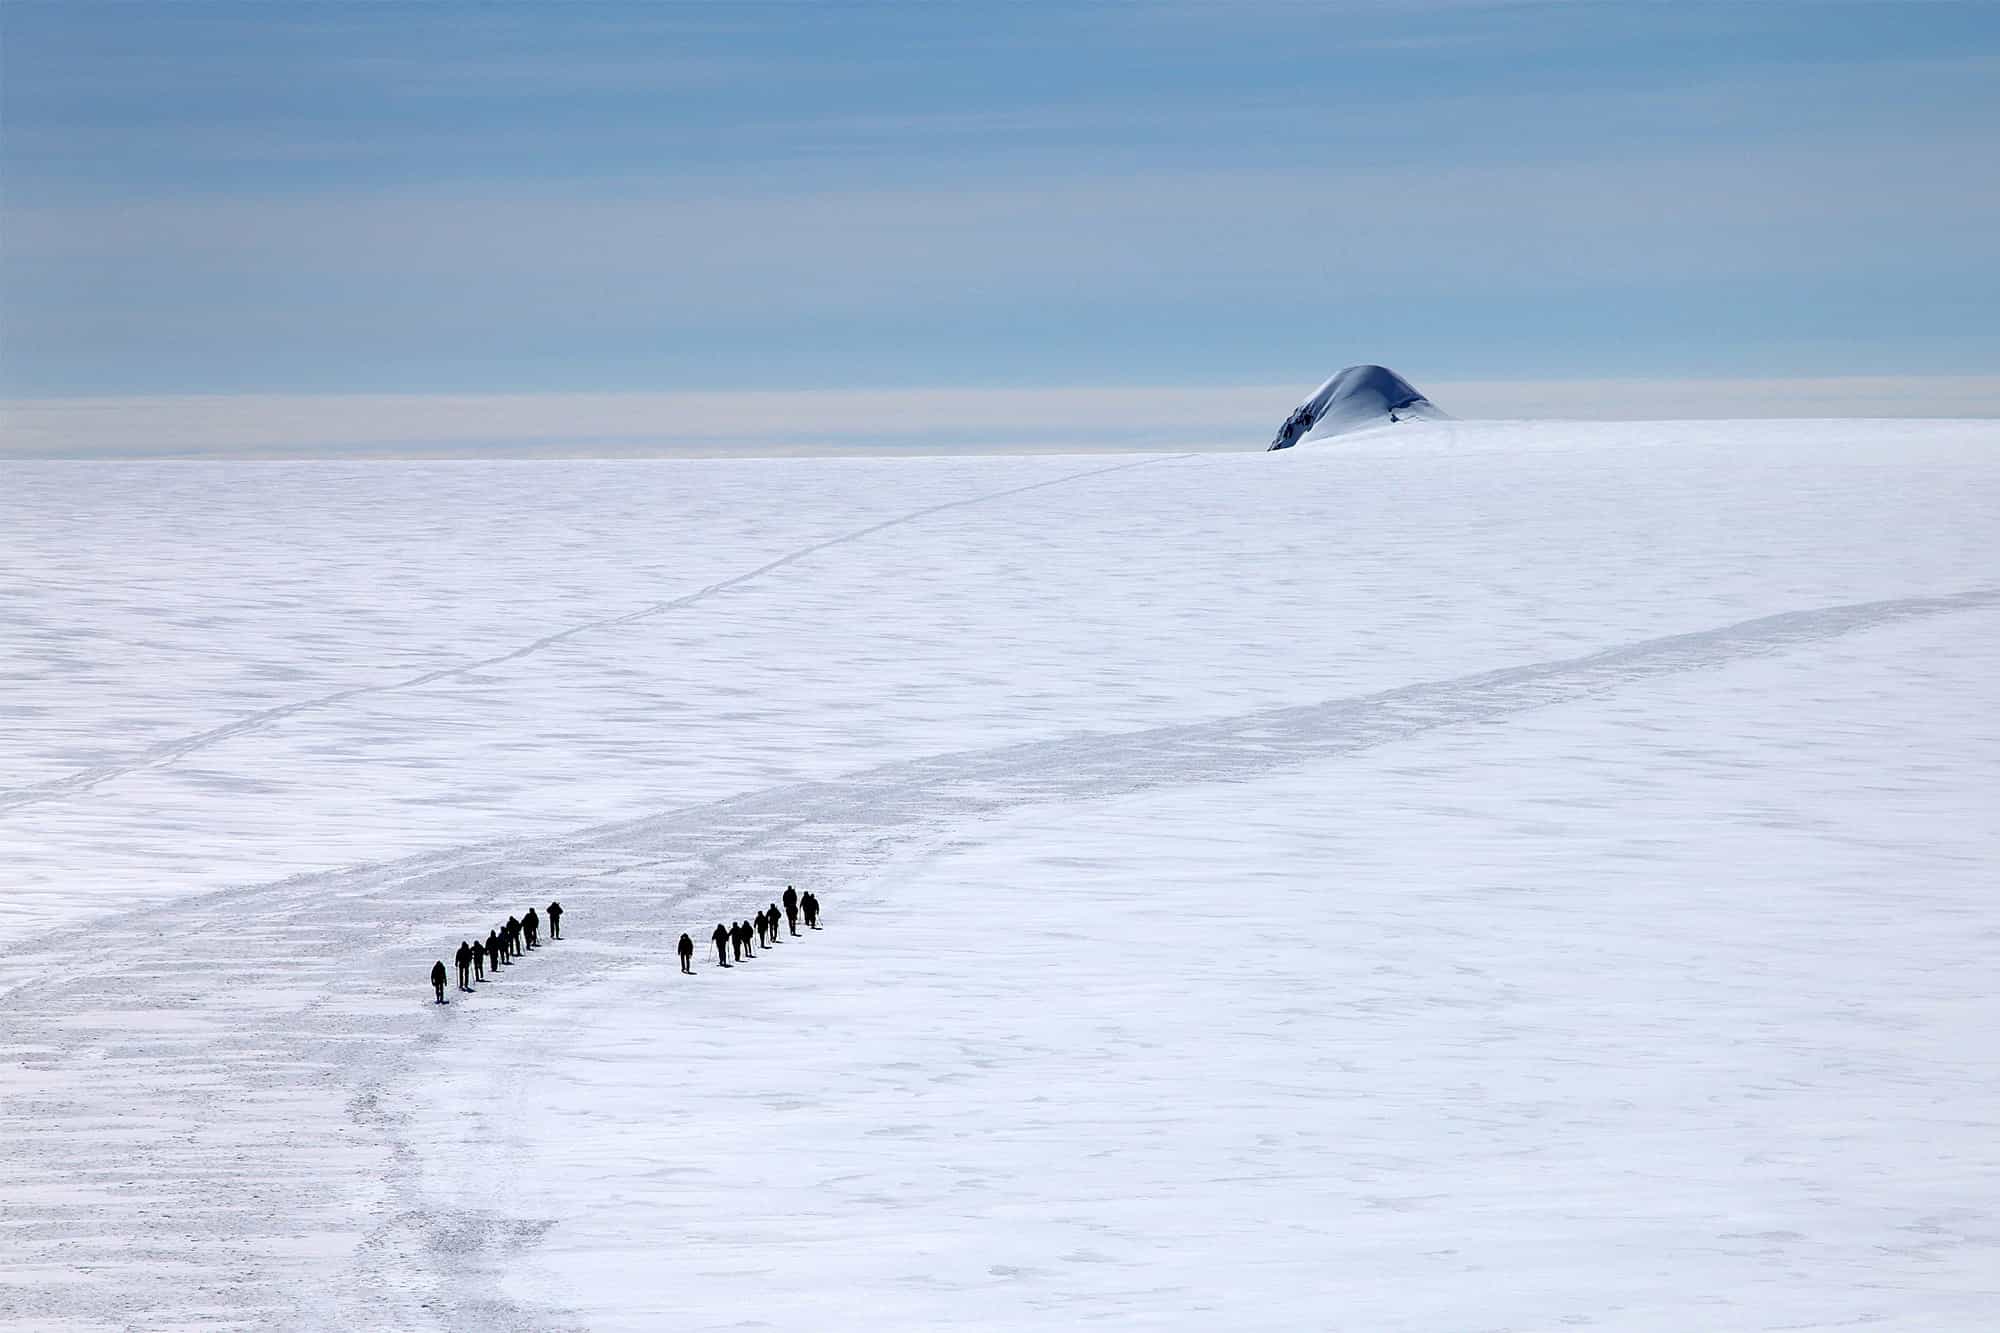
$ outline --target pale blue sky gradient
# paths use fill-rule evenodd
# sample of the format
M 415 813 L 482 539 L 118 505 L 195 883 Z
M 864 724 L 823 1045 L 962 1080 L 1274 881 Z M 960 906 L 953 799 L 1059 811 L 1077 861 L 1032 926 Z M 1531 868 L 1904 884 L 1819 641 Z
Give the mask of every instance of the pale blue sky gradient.
M 877 388 L 1311 384 L 1343 363 L 1380 360 L 1417 380 L 1988 375 L 2000 365 L 2000 3 L 1841 0 L 1146 4 L 248 3 L 0 0 L 0 397 L 29 398 L 212 393 L 544 393 Z

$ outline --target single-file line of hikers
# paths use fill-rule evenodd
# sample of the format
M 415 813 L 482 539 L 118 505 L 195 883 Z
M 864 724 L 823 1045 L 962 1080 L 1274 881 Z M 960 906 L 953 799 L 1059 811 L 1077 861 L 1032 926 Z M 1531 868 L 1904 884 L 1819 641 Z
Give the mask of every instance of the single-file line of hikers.
M 754 956 L 757 948 L 775 945 L 785 931 L 797 938 L 802 918 L 807 929 L 821 929 L 820 902 L 811 891 L 801 895 L 789 884 L 782 895 L 782 912 L 778 901 L 756 912 L 753 918 L 730 925 L 719 923 L 711 935 L 719 966 L 727 968 Z M 482 938 L 461 942 L 454 956 L 459 991 L 471 993 L 477 983 L 498 979 L 499 969 L 521 958 L 526 952 L 543 946 L 539 935 L 544 917 L 531 907 L 523 917 L 510 917 Z M 448 1004 L 444 991 L 452 976 L 443 959 L 436 961 L 428 976 L 438 1004 Z M 692 974 L 695 945 L 692 936 L 684 932 L 676 945 L 682 973 Z M 559 901 L 552 901 L 545 911 L 551 941 L 560 940 L 563 909 Z

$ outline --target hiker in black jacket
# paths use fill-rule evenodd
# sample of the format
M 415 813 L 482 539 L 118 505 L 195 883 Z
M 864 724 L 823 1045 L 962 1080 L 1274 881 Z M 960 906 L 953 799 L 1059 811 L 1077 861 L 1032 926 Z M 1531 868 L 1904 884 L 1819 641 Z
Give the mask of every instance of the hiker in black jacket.
M 442 960 L 437 960 L 430 972 L 430 979 L 435 991 L 437 1004 L 447 1004 L 443 991 L 449 976 Z
M 560 924 L 563 909 L 559 901 L 552 901 L 547 910 L 547 918 L 550 926 L 551 938 L 556 941 L 561 939 Z
M 504 934 L 503 938 L 510 958 L 518 958 L 521 954 L 521 940 L 522 924 L 518 918 L 510 915 L 503 927 Z
M 486 948 L 483 940 L 475 936 L 471 943 L 472 958 L 475 981 L 482 982 L 486 979 L 484 966 L 486 954 Z
M 505 964 L 503 947 L 498 930 L 489 931 L 486 941 L 488 958 L 496 978 L 499 968 Z
M 718 923 L 712 936 L 712 940 L 717 950 L 719 963 L 722 967 L 727 968 L 731 966 L 729 959 L 729 947 L 733 937 L 731 932 L 722 925 Z
M 690 935 L 683 933 L 678 942 L 678 950 L 681 972 L 688 974 L 692 974 L 691 960 L 694 952 L 694 945 Z
M 531 907 L 526 914 L 523 920 L 523 930 L 527 948 L 532 949 L 537 947 L 537 938 L 539 931 L 540 919 L 535 909 Z
M 788 885 L 782 896 L 784 912 L 789 932 L 792 936 L 798 936 L 799 898 L 794 886 Z
M 454 956 L 454 960 L 458 976 L 458 988 L 462 991 L 472 990 L 469 977 L 471 958 L 471 950 L 468 942 L 462 941 Z

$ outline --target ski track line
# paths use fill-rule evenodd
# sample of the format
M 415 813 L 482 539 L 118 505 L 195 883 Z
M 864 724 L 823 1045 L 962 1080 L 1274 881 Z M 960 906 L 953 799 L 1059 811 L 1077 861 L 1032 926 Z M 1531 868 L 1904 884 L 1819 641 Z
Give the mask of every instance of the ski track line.
M 262 729 L 292 716 L 331 707 L 355 698 L 407 690 L 516 661 L 586 633 L 611 628 L 687 608 L 751 582 L 824 551 L 949 510 L 983 504 L 1092 477 L 1165 462 L 1181 461 L 1195 454 L 1150 457 L 924 507 L 794 550 L 755 568 L 674 599 L 657 602 L 626 613 L 573 625 L 491 657 L 436 668 L 399 680 L 349 688 L 253 712 L 208 730 L 155 743 L 118 762 L 80 770 L 19 788 L 0 790 L 0 813 L 86 791 L 137 771 L 168 765 L 192 753 Z
M 575 1327 L 573 1315 L 498 1299 L 497 1274 L 550 1223 L 507 1213 L 503 1190 L 441 1204 L 409 1135 L 405 1090 L 444 1041 L 481 1043 L 481 1017 L 642 965 L 673 971 L 665 943 L 691 922 L 737 917 L 787 880 L 827 891 L 834 918 L 815 948 L 855 948 L 840 932 L 840 888 L 970 822 L 1030 807 L 1266 775 L 1444 729 L 1473 725 L 1921 618 L 2000 607 L 1997 587 L 1785 613 L 1568 658 L 1217 720 L 1122 733 L 1090 733 L 890 764 L 551 837 L 523 838 L 292 879 L 125 914 L 41 938 L 0 960 L 0 1123 L 11 1149 L 0 1157 L 0 1317 L 41 1329 L 138 1327 L 541 1330 Z M 570 935 L 445 1009 L 431 1005 L 422 974 L 460 931 L 556 896 L 567 900 Z M 506 1152 L 480 1136 L 484 1116 L 472 1102 L 465 1150 Z M 491 1049 L 494 1080 L 533 1077 Z

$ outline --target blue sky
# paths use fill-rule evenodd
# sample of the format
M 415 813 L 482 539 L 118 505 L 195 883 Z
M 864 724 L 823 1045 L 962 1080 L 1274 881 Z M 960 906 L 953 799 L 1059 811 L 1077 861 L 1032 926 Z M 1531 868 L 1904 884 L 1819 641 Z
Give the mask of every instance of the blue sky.
M 1828 0 L 1146 4 L 550 3 L 0 0 L 0 397 L 183 394 L 456 394 L 880 388 L 1311 384 L 1343 363 L 1381 360 L 1418 380 L 1980 375 L 2000 368 L 2000 3 Z

